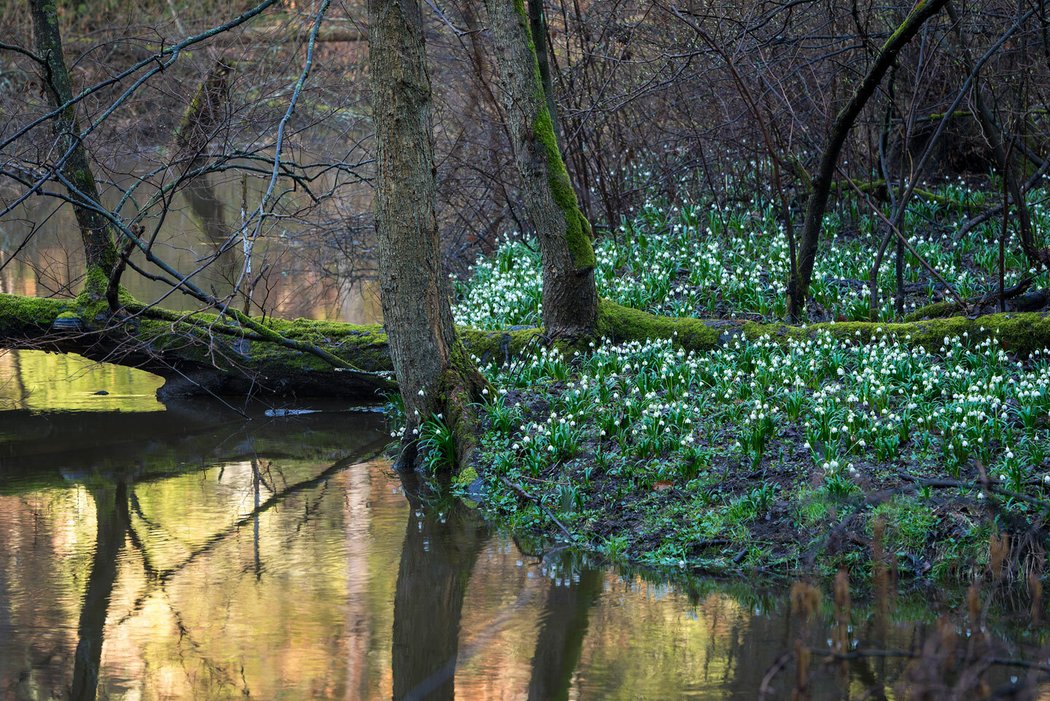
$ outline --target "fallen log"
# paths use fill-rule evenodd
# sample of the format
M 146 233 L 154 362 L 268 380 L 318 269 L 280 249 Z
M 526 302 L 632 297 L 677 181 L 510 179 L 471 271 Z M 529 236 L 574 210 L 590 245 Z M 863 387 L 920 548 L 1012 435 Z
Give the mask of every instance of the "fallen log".
M 75 299 L 37 298 L 0 294 L 0 348 L 76 353 L 93 360 L 140 368 L 162 377 L 167 382 L 157 393 L 162 399 L 203 394 L 270 397 L 333 397 L 358 400 L 377 399 L 396 388 L 382 326 L 310 320 L 255 319 L 271 333 L 262 335 L 223 315 L 176 312 L 129 303 L 119 314 L 110 314 L 104 305 L 81 296 Z M 886 334 L 936 353 L 947 338 L 965 336 L 973 344 L 995 335 L 1005 349 L 1021 357 L 1050 346 L 1050 315 L 1042 312 L 993 314 L 975 318 L 955 317 L 901 323 L 831 322 L 800 326 L 733 320 L 710 320 L 658 316 L 601 300 L 596 334 L 615 342 L 670 339 L 685 350 L 708 351 L 739 340 L 768 336 L 776 340 L 800 339 L 827 332 L 836 338 L 866 342 Z M 543 342 L 542 329 L 528 328 L 488 331 L 460 327 L 459 334 L 468 351 L 485 362 L 506 362 L 530 345 Z M 336 367 L 301 347 L 319 346 L 350 367 Z

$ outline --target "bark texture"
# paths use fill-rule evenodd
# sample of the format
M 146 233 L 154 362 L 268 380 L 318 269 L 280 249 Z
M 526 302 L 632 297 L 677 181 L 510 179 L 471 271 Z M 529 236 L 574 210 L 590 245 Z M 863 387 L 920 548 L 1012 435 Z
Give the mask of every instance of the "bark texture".
M 470 405 L 483 383 L 458 341 L 451 311 L 448 282 L 444 272 L 435 210 L 436 184 L 433 148 L 431 82 L 426 63 L 422 15 L 417 0 L 368 0 L 373 117 L 376 130 L 378 172 L 374 194 L 382 304 L 391 360 L 399 383 L 407 418 L 406 437 L 411 441 L 415 429 L 431 415 L 444 412 L 457 437 L 467 442 L 474 431 L 458 424 L 469 419 Z M 403 452 L 405 467 L 414 463 L 414 449 Z
M 541 251 L 543 271 L 543 322 L 547 334 L 556 337 L 586 337 L 593 333 L 597 312 L 597 295 L 594 280 L 595 259 L 591 241 L 591 227 L 580 208 L 559 148 L 553 118 L 544 89 L 528 14 L 522 0 L 486 0 L 494 43 L 501 101 L 508 124 L 525 199 L 524 207 L 536 231 Z
M 86 150 L 80 138 L 80 128 L 74 106 L 67 104 L 73 99 L 72 84 L 64 59 L 61 37 L 54 0 L 31 0 L 30 6 L 34 29 L 36 51 L 42 62 L 42 79 L 49 104 L 53 110 L 60 110 L 53 121 L 59 162 L 55 165 L 64 180 L 74 204 L 74 210 L 80 231 L 88 268 L 99 268 L 108 275 L 117 261 L 114 232 L 110 222 L 91 204 L 101 202 L 97 185 Z
M 788 315 L 794 321 L 800 321 L 804 311 L 826 209 L 841 151 L 857 119 L 866 105 L 875 94 L 885 74 L 895 62 L 900 52 L 917 33 L 924 23 L 947 5 L 948 0 L 920 0 L 905 19 L 884 43 L 875 61 L 844 107 L 836 116 L 816 174 L 812 181 L 812 189 L 807 205 L 795 278 L 788 282 Z

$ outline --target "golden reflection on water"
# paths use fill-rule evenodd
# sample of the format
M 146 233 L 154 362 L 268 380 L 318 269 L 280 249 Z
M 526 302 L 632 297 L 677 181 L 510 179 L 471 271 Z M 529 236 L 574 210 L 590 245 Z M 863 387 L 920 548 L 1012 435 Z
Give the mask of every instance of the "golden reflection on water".
M 253 517 L 255 505 L 325 468 L 314 461 L 230 461 L 204 470 L 130 486 L 130 529 L 121 546 L 103 633 L 99 696 L 114 699 L 212 698 L 216 697 L 390 699 L 394 685 L 390 654 L 402 546 L 422 543 L 424 548 L 443 549 L 435 534 L 412 539 L 421 527 L 384 460 L 355 465 Z M 80 604 L 91 572 L 96 519 L 94 498 L 109 499 L 112 491 L 90 485 L 0 497 L 0 531 L 7 546 L 0 553 L 6 642 L 0 642 L 0 688 L 19 690 L 8 698 L 43 698 L 69 685 L 70 663 L 77 645 Z M 725 682 L 725 645 L 712 642 L 727 632 L 726 623 L 744 616 L 730 598 L 711 596 L 694 609 L 679 593 L 606 573 L 597 574 L 594 602 L 574 677 L 578 689 L 605 689 L 607 698 L 636 698 L 690 686 L 684 680 Z M 465 590 L 454 684 L 457 697 L 467 699 L 521 699 L 535 681 L 534 656 L 549 615 L 552 595 L 586 585 L 547 577 L 537 559 L 522 555 L 510 540 L 473 530 L 477 537 L 456 547 L 476 548 L 476 560 Z M 454 624 L 437 611 L 417 626 Z
M 165 406 L 156 399 L 156 391 L 164 381 L 155 375 L 132 368 L 90 361 L 78 355 L 48 353 L 41 351 L 0 351 L 0 410 L 23 409 L 38 411 L 115 411 L 136 412 L 163 411 Z
M 167 476 L 135 468 L 102 474 L 67 469 L 5 488 L 0 478 L 0 687 L 2 699 L 67 698 L 86 641 L 101 643 L 97 697 L 107 699 L 388 699 L 400 690 L 444 689 L 461 699 L 754 699 L 764 673 L 795 637 L 781 599 L 764 599 L 743 586 L 714 585 L 693 600 L 674 587 L 600 569 L 572 568 L 522 552 L 511 539 L 492 534 L 464 509 L 410 504 L 385 460 L 353 464 L 293 456 L 288 440 L 262 452 Z M 911 620 L 890 624 L 885 646 L 906 650 L 922 616 L 908 614 Z M 842 698 L 835 668 L 824 667 L 825 682 L 811 698 Z M 900 664 L 890 660 L 877 676 L 891 677 Z M 847 682 L 858 695 L 866 686 L 853 674 Z M 106 581 L 106 561 L 117 563 Z

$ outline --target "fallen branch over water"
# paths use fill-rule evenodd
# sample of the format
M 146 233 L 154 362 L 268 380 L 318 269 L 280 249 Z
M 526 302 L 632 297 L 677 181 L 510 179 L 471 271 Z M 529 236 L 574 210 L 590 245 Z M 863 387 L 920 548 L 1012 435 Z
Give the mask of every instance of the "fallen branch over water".
M 356 399 L 375 398 L 396 388 L 382 325 L 359 325 L 311 320 L 252 319 L 250 325 L 236 317 L 206 313 L 177 312 L 130 303 L 117 314 L 109 314 L 105 305 L 82 296 L 74 299 L 38 298 L 0 294 L 0 348 L 77 353 L 93 360 L 141 368 L 167 379 L 161 397 L 206 394 L 278 396 L 323 396 Z M 959 317 L 902 323 L 835 322 L 799 326 L 731 320 L 710 320 L 658 316 L 603 300 L 600 304 L 596 335 L 616 342 L 670 339 L 685 350 L 709 351 L 737 341 L 765 336 L 785 340 L 823 334 L 864 342 L 886 334 L 936 353 L 946 337 L 965 335 L 974 343 L 996 335 L 1004 348 L 1020 356 L 1050 346 L 1050 318 L 1044 313 L 993 314 L 971 319 Z M 507 362 L 544 335 L 538 328 L 493 331 L 459 328 L 468 351 L 486 361 Z

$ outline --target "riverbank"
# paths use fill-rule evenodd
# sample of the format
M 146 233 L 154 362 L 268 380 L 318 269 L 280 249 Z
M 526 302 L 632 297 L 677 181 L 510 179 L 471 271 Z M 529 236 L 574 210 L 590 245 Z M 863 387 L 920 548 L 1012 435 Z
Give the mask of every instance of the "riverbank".
M 700 354 L 679 351 L 671 341 L 597 345 L 592 351 L 569 356 L 542 347 L 505 367 L 485 367 L 496 390 L 486 408 L 487 422 L 477 462 L 459 481 L 495 519 L 520 530 L 538 530 L 600 552 L 612 560 L 700 571 L 833 572 L 841 567 L 864 574 L 878 557 L 902 575 L 935 579 L 968 579 L 991 568 L 1028 572 L 1042 555 L 1041 524 L 1050 501 L 1046 413 L 1050 406 L 1050 362 L 1041 352 L 1020 363 L 990 340 L 970 347 L 966 338 L 947 338 L 937 354 L 908 346 L 906 340 L 886 338 L 867 343 L 839 340 L 826 333 L 804 340 L 738 340 L 722 350 Z M 992 554 L 1005 535 L 1013 545 Z
M 842 568 L 866 577 L 880 564 L 906 577 L 932 581 L 966 581 L 985 574 L 1023 579 L 1044 573 L 1045 518 L 1050 509 L 1050 357 L 1003 334 L 947 331 L 933 343 L 893 331 L 853 333 L 850 323 L 832 323 L 816 331 L 773 338 L 742 334 L 710 352 L 686 352 L 670 338 L 624 343 L 604 339 L 576 352 L 532 345 L 508 363 L 483 367 L 494 389 L 485 407 L 486 423 L 476 461 L 459 477 L 460 493 L 478 500 L 493 519 L 516 530 L 544 533 L 617 561 L 695 572 L 833 573 Z M 702 317 L 711 313 L 767 321 L 777 317 L 786 268 L 773 214 L 756 205 L 750 213 L 651 207 L 597 248 L 600 293 L 622 303 L 655 313 Z M 461 287 L 457 319 L 484 329 L 538 319 L 538 263 L 523 244 L 509 243 L 477 266 L 474 277 Z M 838 320 L 867 318 L 864 292 L 835 295 L 837 280 L 862 277 L 859 253 L 867 243 L 856 236 L 833 244 L 815 282 L 817 309 Z M 930 234 L 920 239 L 924 252 L 969 295 L 992 283 L 983 270 L 993 238 L 955 247 L 948 237 Z M 913 260 L 905 274 L 922 292 L 909 307 L 937 301 L 942 293 Z M 439 418 L 423 431 L 432 446 L 440 447 L 445 434 Z M 953 215 L 943 200 L 927 203 L 932 221 Z M 892 295 L 892 273 L 879 277 L 884 301 Z M 1008 277 L 1027 274 L 1021 261 L 1011 261 Z M 877 314 L 889 322 L 897 317 L 888 301 Z M 747 270 L 756 245 L 769 254 Z

